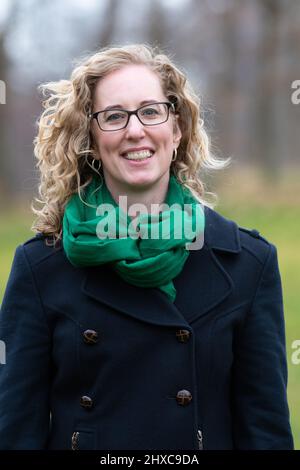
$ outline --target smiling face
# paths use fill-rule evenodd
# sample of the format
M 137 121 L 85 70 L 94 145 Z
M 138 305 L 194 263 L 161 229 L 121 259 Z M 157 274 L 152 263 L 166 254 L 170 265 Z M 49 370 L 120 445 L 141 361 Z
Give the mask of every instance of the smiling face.
M 114 131 L 102 131 L 94 118 L 92 122 L 92 131 L 102 164 L 105 180 L 109 189 L 116 194 L 125 194 L 129 191 L 135 190 L 139 191 L 151 188 L 159 190 L 168 183 L 171 161 L 173 153 L 180 143 L 181 133 L 175 115 L 170 110 L 169 119 L 165 122 L 157 125 L 149 126 L 143 125 L 135 115 L 131 116 L 126 128 Z M 93 112 L 101 111 L 109 107 L 113 106 L 119 109 L 134 110 L 148 102 L 164 102 L 168 101 L 162 89 L 158 76 L 146 66 L 140 65 L 126 65 L 120 69 L 110 73 L 97 83 L 94 95 Z M 150 157 L 139 161 L 135 159 L 141 157 Z M 141 155 L 139 151 L 145 151 Z

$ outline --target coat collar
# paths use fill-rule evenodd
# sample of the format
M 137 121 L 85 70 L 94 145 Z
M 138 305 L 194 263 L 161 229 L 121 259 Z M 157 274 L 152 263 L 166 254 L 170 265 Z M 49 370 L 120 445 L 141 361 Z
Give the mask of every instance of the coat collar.
M 205 207 L 205 224 L 204 245 L 201 250 L 191 251 L 182 271 L 174 281 L 177 292 L 176 300 L 174 304 L 169 301 L 165 294 L 156 288 L 139 288 L 125 282 L 107 265 L 103 265 L 86 269 L 86 275 L 82 287 L 84 294 L 109 307 L 144 322 L 157 325 L 187 328 L 194 321 L 207 313 L 226 299 L 233 289 L 233 281 L 214 251 L 221 251 L 238 254 L 241 250 L 238 226 L 232 221 L 226 219 L 211 209 Z
M 205 226 L 204 243 L 209 247 L 216 250 L 224 251 L 234 253 L 239 253 L 241 249 L 239 231 L 237 224 L 234 222 L 225 218 L 213 210 L 205 206 Z

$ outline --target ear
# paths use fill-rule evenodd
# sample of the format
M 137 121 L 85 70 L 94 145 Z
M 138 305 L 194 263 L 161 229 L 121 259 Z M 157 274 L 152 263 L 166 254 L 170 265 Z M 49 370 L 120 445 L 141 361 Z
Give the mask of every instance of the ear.
M 179 146 L 182 135 L 181 130 L 179 124 L 179 116 L 177 113 L 174 117 L 173 126 L 173 141 L 177 146 L 177 147 Z

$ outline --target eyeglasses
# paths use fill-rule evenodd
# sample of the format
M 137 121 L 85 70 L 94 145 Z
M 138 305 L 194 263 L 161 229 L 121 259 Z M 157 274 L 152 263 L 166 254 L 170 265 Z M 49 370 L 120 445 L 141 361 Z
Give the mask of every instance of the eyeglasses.
M 103 131 L 115 131 L 123 129 L 127 126 L 131 115 L 136 115 L 141 123 L 146 126 L 152 126 L 161 124 L 167 121 L 169 117 L 170 107 L 173 113 L 175 111 L 174 104 L 169 102 L 155 102 L 143 106 L 133 111 L 118 109 L 108 109 L 90 114 L 89 117 L 96 120 L 100 129 Z

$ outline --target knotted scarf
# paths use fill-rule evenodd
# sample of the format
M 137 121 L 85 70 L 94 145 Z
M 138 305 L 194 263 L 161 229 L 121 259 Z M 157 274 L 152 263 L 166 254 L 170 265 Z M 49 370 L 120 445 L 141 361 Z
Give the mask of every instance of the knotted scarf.
M 148 213 L 146 208 L 142 211 L 136 211 L 140 214 L 132 219 L 132 214 L 126 206 L 126 196 L 122 197 L 122 203 L 117 204 L 108 189 L 103 178 L 102 186 L 99 177 L 95 176 L 81 194 L 76 193 L 71 197 L 66 206 L 63 221 L 63 246 L 67 257 L 71 264 L 77 267 L 93 266 L 105 264 L 109 264 L 123 280 L 136 286 L 150 288 L 156 287 L 160 289 L 174 302 L 176 295 L 176 290 L 172 281 L 181 271 L 189 255 L 190 249 L 200 249 L 192 246 L 203 235 L 205 218 L 202 206 L 193 196 L 189 190 L 179 183 L 175 176 L 171 175 L 169 181 L 168 190 L 164 204 L 160 206 L 158 213 Z

